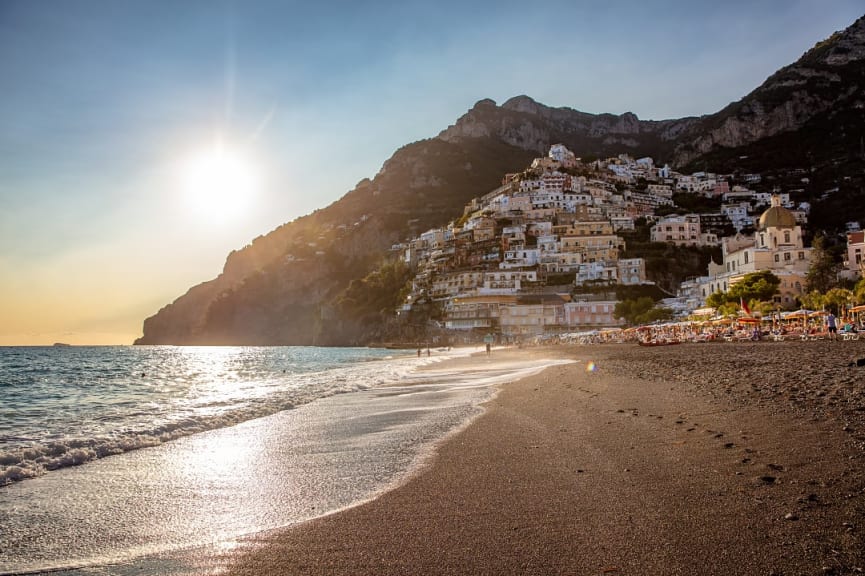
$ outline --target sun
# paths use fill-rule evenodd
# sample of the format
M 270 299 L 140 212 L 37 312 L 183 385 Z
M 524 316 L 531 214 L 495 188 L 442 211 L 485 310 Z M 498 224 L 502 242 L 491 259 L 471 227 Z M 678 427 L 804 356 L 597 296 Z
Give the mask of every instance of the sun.
M 257 175 L 253 164 L 238 150 L 230 148 L 220 140 L 211 146 L 190 156 L 183 168 L 183 196 L 188 207 L 202 218 L 210 222 L 221 223 L 241 215 L 248 207 L 257 187 Z

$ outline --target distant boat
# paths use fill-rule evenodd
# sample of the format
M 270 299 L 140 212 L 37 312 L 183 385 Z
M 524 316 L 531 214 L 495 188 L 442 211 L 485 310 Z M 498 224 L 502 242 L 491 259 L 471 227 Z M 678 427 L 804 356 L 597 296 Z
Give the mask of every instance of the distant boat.
M 67 343 L 57 342 L 56 342 L 52 345 L 55 347 L 70 347 L 71 345 Z

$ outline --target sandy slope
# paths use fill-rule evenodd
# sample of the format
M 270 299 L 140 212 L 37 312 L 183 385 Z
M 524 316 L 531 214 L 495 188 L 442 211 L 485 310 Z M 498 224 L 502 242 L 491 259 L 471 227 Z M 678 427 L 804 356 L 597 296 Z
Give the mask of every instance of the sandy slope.
M 686 345 L 643 349 L 632 345 L 562 348 L 510 352 L 514 354 L 573 357 L 580 363 L 550 368 L 538 376 L 507 385 L 479 420 L 443 445 L 433 463 L 403 486 L 365 505 L 285 530 L 258 535 L 222 555 L 202 559 L 202 572 L 225 569 L 232 574 L 857 574 L 865 569 L 865 368 L 847 367 L 848 362 L 865 356 L 865 341 Z M 597 363 L 597 371 L 585 371 L 589 359 Z

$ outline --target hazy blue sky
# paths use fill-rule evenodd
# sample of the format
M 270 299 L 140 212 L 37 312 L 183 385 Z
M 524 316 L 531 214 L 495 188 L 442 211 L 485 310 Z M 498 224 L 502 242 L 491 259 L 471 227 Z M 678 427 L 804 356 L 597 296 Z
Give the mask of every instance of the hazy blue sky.
M 645 120 L 712 113 L 747 94 L 776 69 L 790 63 L 817 42 L 846 27 L 865 12 L 861 0 L 666 2 L 612 1 L 481 2 L 427 1 L 301 3 L 289 1 L 0 0 L 0 344 L 51 342 L 129 342 L 140 333 L 142 320 L 195 284 L 217 276 L 228 252 L 285 222 L 335 201 L 364 177 L 372 177 L 388 157 L 402 144 L 437 135 L 482 97 L 501 101 L 525 93 L 545 104 L 595 112 L 633 112 Z M 215 211 L 190 198 L 189 166 L 217 140 L 256 177 L 247 184 L 246 204 L 232 205 L 237 198 L 220 200 Z

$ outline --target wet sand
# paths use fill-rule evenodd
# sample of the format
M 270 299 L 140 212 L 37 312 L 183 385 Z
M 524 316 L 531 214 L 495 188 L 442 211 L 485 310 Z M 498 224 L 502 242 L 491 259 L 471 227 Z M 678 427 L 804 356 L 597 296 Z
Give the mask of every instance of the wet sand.
M 579 363 L 552 367 L 539 375 L 506 385 L 479 419 L 439 447 L 436 457 L 407 483 L 366 504 L 289 528 L 256 535 L 200 560 L 201 573 L 263 574 L 860 574 L 865 568 L 865 370 L 849 363 L 865 356 L 865 342 L 816 342 L 687 344 L 653 348 L 613 345 L 494 352 L 519 357 L 568 357 Z M 596 362 L 596 371 L 586 371 L 588 361 Z M 483 357 L 458 362 L 484 362 Z

